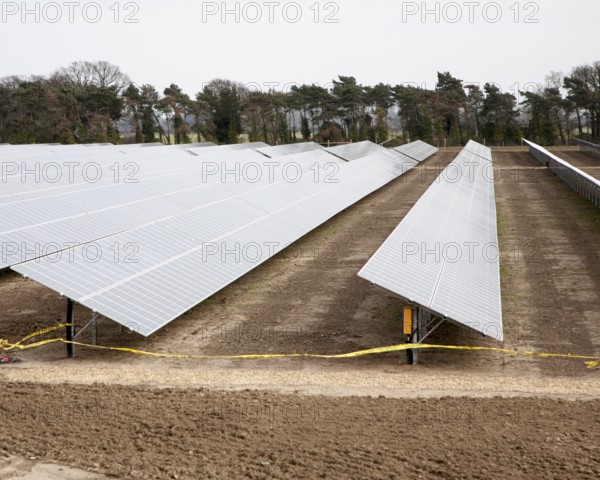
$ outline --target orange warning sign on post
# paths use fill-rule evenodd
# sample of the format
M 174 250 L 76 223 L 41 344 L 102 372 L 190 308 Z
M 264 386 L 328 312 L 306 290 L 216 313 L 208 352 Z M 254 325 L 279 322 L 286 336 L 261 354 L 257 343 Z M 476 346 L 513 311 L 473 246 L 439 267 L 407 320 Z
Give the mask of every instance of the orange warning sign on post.
M 412 335 L 413 331 L 412 320 L 412 307 L 408 306 L 404 306 L 404 334 L 407 335 Z

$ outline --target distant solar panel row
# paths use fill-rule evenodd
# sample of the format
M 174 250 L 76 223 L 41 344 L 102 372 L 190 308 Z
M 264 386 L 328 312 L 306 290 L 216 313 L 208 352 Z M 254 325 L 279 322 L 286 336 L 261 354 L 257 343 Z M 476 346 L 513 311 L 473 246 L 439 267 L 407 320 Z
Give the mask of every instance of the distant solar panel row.
M 299 143 L 275 146 L 266 147 L 262 147 L 256 148 L 257 151 L 268 157 L 272 158 L 287 155 L 311 151 L 324 149 L 324 147 L 316 143 L 312 142 L 306 142 L 304 143 Z
M 103 252 L 109 252 L 113 245 L 134 245 L 139 249 L 140 261 L 136 263 L 117 263 L 107 254 L 95 263 L 83 261 L 85 246 L 74 250 L 75 262 L 64 256 L 57 263 L 31 262 L 13 267 L 17 271 L 122 324 L 132 326 L 143 335 L 149 335 L 256 266 L 342 210 L 401 174 L 408 166 L 390 165 L 387 159 L 369 158 L 360 162 L 369 164 L 368 173 L 359 162 L 339 172 L 339 183 L 323 186 L 306 177 L 292 187 L 284 182 L 271 184 L 217 201 L 205 203 L 178 215 L 97 242 Z
M 109 150 L 99 157 L 97 152 L 90 152 L 90 155 L 68 154 L 57 157 L 38 157 L 33 161 L 2 160 L 2 192 L 0 192 L 0 204 L 20 199 L 41 197 L 75 189 L 96 189 L 103 186 L 114 186 L 118 184 L 132 185 L 141 181 L 146 177 L 164 174 L 171 172 L 182 172 L 187 169 L 201 169 L 204 162 L 180 149 L 168 147 L 155 147 L 136 150 L 126 154 Z M 210 160 L 215 162 L 242 156 L 260 160 L 265 157 L 252 150 L 211 155 Z
M 157 204 L 165 206 L 172 205 L 175 210 L 185 208 L 186 203 L 181 201 L 182 196 L 195 197 L 209 180 L 213 182 L 229 181 L 239 183 L 243 170 L 225 166 L 230 163 L 243 162 L 245 167 L 251 167 L 266 158 L 262 154 L 250 149 L 213 154 L 201 162 L 176 150 L 157 147 L 147 154 L 143 152 L 128 156 L 128 163 L 137 159 L 135 175 L 128 182 L 126 177 L 116 182 L 112 169 L 116 158 L 111 153 L 102 158 L 94 158 L 94 164 L 104 166 L 103 179 L 97 182 L 89 182 L 77 175 L 73 183 L 66 174 L 58 181 L 47 182 L 45 178 L 36 179 L 15 174 L 5 179 L 6 188 L 0 198 L 0 213 L 5 220 L 0 228 L 0 240 L 4 247 L 0 261 L 0 268 L 25 261 L 39 256 L 38 244 L 50 245 L 48 254 L 67 245 L 77 244 L 140 225 L 144 223 Z M 335 156 L 320 150 L 295 155 L 292 160 L 303 164 L 307 167 L 318 165 L 326 169 L 345 162 Z M 168 151 L 168 155 L 156 155 L 156 151 Z M 55 164 L 62 169 L 70 160 L 68 161 Z M 273 167 L 279 162 L 270 162 L 268 166 Z M 141 213 L 131 215 L 141 208 Z
M 581 151 L 588 154 L 593 156 L 600 157 L 600 145 L 595 144 L 593 143 L 578 139 L 574 139 L 580 146 L 580 151 Z
M 390 151 L 370 141 L 364 141 L 362 142 L 351 143 L 327 148 L 327 151 L 347 161 L 351 161 L 359 159 L 375 153 L 389 152 Z
M 527 140 L 523 140 L 529 147 L 530 153 L 541 163 L 546 166 L 573 189 L 577 193 L 584 197 L 598 207 L 600 207 L 600 181 L 553 154 L 544 148 Z
M 207 170 L 205 164 L 198 163 L 193 167 L 181 168 L 181 163 L 176 162 L 162 163 L 162 168 L 169 166 L 170 170 L 144 175 L 138 183 L 116 182 L 109 181 L 95 187 L 84 182 L 80 188 L 66 187 L 59 190 L 36 192 L 34 196 L 0 204 L 0 213 L 4 219 L 0 239 L 3 246 L 3 254 L 0 260 L 0 268 L 36 258 L 42 253 L 48 255 L 73 246 L 134 228 L 149 222 L 187 211 L 199 201 L 216 200 L 244 187 L 251 187 L 255 184 L 243 182 L 233 174 L 225 178 L 228 188 L 223 187 L 219 164 L 215 165 L 215 169 Z M 256 156 L 262 158 L 260 154 L 254 152 Z
M 438 152 L 439 149 L 419 140 L 414 142 L 394 148 L 395 151 L 407 156 L 418 162 L 420 162 L 428 158 Z
M 233 151 L 250 149 L 254 150 L 260 148 L 269 147 L 269 145 L 263 142 L 254 142 L 250 143 L 236 144 L 226 145 L 212 146 L 196 148 L 191 148 L 190 151 L 195 154 L 201 156 L 224 153 L 225 152 Z
M 5 246 L 24 245 L 23 250 L 17 252 L 0 266 L 12 265 L 13 269 L 102 314 L 145 335 L 150 334 L 272 256 L 283 248 L 347 207 L 415 166 L 418 162 L 385 150 L 348 163 L 320 148 L 270 159 L 253 149 L 241 150 L 209 146 L 200 148 L 214 153 L 197 157 L 161 147 L 141 149 L 142 154 L 163 150 L 163 160 L 138 158 L 141 167 L 137 184 L 106 182 L 100 185 L 74 184 L 30 188 L 13 181 L 14 192 L 6 196 L 0 205 L 1 213 L 7 220 L 0 233 L 0 242 Z M 234 167 L 264 167 L 278 167 L 273 176 L 249 180 L 248 175 L 236 176 Z M 70 244 L 59 256 L 34 250 L 38 244 Z M 292 181 L 284 170 L 289 167 L 302 175 Z M 113 159 L 111 152 L 98 163 L 108 166 Z M 224 178 L 214 167 L 230 171 Z
M 502 341 L 503 333 L 500 288 L 499 256 L 491 150 L 471 141 L 443 172 L 359 273 L 359 276 L 439 317 L 456 323 Z

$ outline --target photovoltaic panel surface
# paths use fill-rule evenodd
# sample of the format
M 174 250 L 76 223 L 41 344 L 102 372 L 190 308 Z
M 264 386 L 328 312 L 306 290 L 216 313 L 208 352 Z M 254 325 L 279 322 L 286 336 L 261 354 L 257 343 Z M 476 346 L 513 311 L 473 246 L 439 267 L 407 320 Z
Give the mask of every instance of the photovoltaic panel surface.
M 471 142 L 443 172 L 359 273 L 361 277 L 384 289 L 441 317 L 500 340 L 503 336 L 498 246 L 492 161 L 489 149 Z
M 74 248 L 72 254 L 49 262 L 44 259 L 15 265 L 13 269 L 144 335 L 149 335 L 269 258 L 288 245 L 352 204 L 404 173 L 417 163 L 412 161 L 400 161 L 378 153 L 340 166 L 334 178 L 315 177 L 315 171 L 305 161 L 305 174 L 297 181 L 291 181 L 283 176 L 248 186 L 227 183 L 218 185 L 225 192 L 209 201 L 189 199 L 185 210 L 145 224 L 139 227 L 94 242 L 94 252 L 98 250 L 103 254 L 93 263 L 86 259 L 86 245 Z M 133 245 L 137 250 L 136 262 L 115 261 L 114 246 Z
M 134 183 L 141 177 L 148 174 L 199 165 L 198 160 L 183 150 L 157 147 L 145 149 L 138 149 L 125 153 L 108 149 L 99 154 L 96 150 L 89 149 L 87 153 L 73 152 L 54 154 L 50 157 L 32 158 L 2 162 L 2 175 L 0 179 L 2 186 L 0 193 L 0 204 L 16 200 L 13 196 L 25 197 L 51 195 L 58 190 L 87 188 L 94 189 L 105 184 Z
M 530 153 L 541 163 L 549 168 L 554 173 L 566 183 L 576 192 L 600 208 L 600 181 L 540 146 L 528 140 L 523 140 L 529 147 Z
M 284 165 L 291 165 L 297 163 L 309 166 L 314 165 L 312 166 L 320 165 L 322 168 L 330 165 L 342 165 L 347 163 L 347 162 L 323 149 L 319 149 L 317 150 L 313 150 L 279 156 L 271 159 L 267 158 L 264 160 L 267 164 Z
M 212 201 L 229 192 L 222 184 L 230 184 L 229 190 L 253 186 L 253 182 L 244 182 L 244 175 L 254 175 L 257 169 L 266 179 L 269 173 L 259 165 L 265 157 L 253 150 L 227 152 L 210 156 L 210 161 L 201 162 L 185 154 L 181 157 L 163 157 L 161 161 L 146 161 L 132 180 L 115 181 L 111 176 L 103 182 L 92 183 L 81 181 L 77 184 L 68 183 L 0 197 L 0 217 L 4 219 L 0 227 L 0 269 L 39 257 L 70 249 L 75 245 L 88 242 L 134 228 L 149 222 L 182 212 L 198 201 Z M 250 172 L 241 167 L 253 159 L 257 167 Z M 25 185 L 44 186 L 33 181 Z
M 119 145 L 120 150 L 121 149 L 140 148 L 147 148 L 165 145 L 161 142 L 151 142 L 149 143 L 143 143 L 127 144 Z M 211 146 L 216 145 L 210 142 Z
M 106 148 L 103 158 L 94 157 L 93 165 L 102 166 L 102 179 L 93 182 L 85 181 L 76 170 L 73 181 L 64 176 L 59 182 L 33 181 L 28 177 L 24 183 L 18 174 L 8 179 L 7 187 L 0 197 L 0 214 L 5 220 L 0 227 L 0 269 L 39 257 L 70 249 L 74 246 L 140 226 L 153 219 L 158 220 L 186 209 L 191 198 L 202 199 L 203 195 L 217 190 L 216 199 L 224 190 L 207 183 L 243 183 L 244 177 L 269 176 L 272 170 L 293 179 L 300 165 L 325 181 L 335 177 L 340 165 L 346 162 L 322 149 L 287 155 L 273 161 L 252 149 L 220 152 L 194 159 L 171 146 L 157 146 L 153 148 L 136 149 L 125 156 Z M 121 157 L 138 167 L 131 178 L 124 174 L 117 180 L 112 169 Z M 378 155 L 405 166 L 412 166 L 416 162 L 382 148 Z M 68 154 L 64 164 L 72 161 Z M 72 151 L 71 147 L 57 151 Z M 63 159 L 65 153 L 53 160 Z M 90 147 L 85 152 L 94 152 Z
M 196 148 L 191 148 L 188 150 L 199 156 L 225 152 L 230 151 L 242 150 L 247 149 L 255 149 L 260 148 L 269 147 L 269 145 L 263 142 L 252 142 L 250 143 L 212 146 Z
M 407 156 L 420 163 L 439 151 L 439 149 L 428 144 L 418 139 L 417 141 L 404 145 L 394 148 L 393 150 Z
M 381 146 L 369 141 L 364 141 L 362 142 L 351 143 L 327 148 L 327 151 L 334 154 L 347 161 L 351 161 L 359 159 L 375 153 L 380 153 L 385 151 L 389 152 L 389 150 Z
M 325 148 L 320 145 L 313 142 L 304 142 L 302 143 L 298 143 L 283 145 L 267 147 L 257 148 L 256 150 L 268 157 L 272 158 L 287 155 L 311 151 L 316 150 L 321 150 Z
M 580 148 L 580 151 L 596 157 L 600 157 L 600 145 L 579 139 L 573 139 L 579 144 Z

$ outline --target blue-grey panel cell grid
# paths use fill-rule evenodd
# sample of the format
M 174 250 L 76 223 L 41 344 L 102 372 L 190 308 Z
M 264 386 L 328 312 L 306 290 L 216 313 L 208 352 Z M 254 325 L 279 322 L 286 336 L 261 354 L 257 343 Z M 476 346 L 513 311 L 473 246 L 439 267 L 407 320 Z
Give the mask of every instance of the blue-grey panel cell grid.
M 503 339 L 498 246 L 491 153 L 485 148 L 480 148 L 473 142 L 464 149 L 426 192 L 390 236 L 360 271 L 359 276 L 389 291 L 442 317 L 499 340 Z M 462 173 L 457 182 L 455 174 L 456 169 Z
M 169 180 L 168 187 L 146 182 L 137 189 L 123 189 L 119 202 L 133 202 L 120 209 L 117 203 L 106 212 L 102 221 L 98 222 L 100 211 L 93 216 L 84 214 L 110 199 L 110 195 L 98 202 L 81 196 L 82 208 L 78 217 L 69 208 L 63 212 L 66 221 L 42 222 L 32 230 L 21 224 L 30 240 L 62 238 L 76 230 L 84 243 L 51 263 L 45 257 L 12 266 L 13 269 L 144 335 L 149 335 L 272 256 L 278 249 L 266 251 L 255 262 L 243 257 L 237 262 L 214 253 L 214 246 L 231 248 L 237 244 L 259 243 L 266 250 L 267 244 L 276 244 L 280 249 L 296 240 L 341 211 L 415 166 L 416 162 L 384 151 L 350 162 L 340 162 L 333 182 L 315 181 L 312 175 L 310 156 L 321 166 L 336 157 L 321 150 L 286 156 L 289 161 L 296 161 L 308 173 L 295 183 L 286 182 L 282 176 L 256 183 L 216 181 L 194 189 L 194 177 L 187 171 Z M 137 262 L 116 261 L 111 253 L 113 245 L 137 245 L 139 258 Z M 105 254 L 93 262 L 85 258 L 84 251 L 92 242 Z

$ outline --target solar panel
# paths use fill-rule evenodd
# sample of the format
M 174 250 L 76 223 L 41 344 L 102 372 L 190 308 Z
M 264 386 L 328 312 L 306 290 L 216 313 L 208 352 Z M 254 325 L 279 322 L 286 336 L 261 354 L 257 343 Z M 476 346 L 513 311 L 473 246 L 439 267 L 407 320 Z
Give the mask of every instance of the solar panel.
M 472 140 L 470 140 L 464 148 L 465 150 L 485 159 L 490 160 L 492 159 L 491 149 L 488 147 L 478 143 Z
M 149 143 L 145 143 L 127 144 L 119 145 L 119 149 L 125 149 L 148 148 L 160 146 L 165 146 L 173 148 L 180 148 L 182 149 L 199 148 L 217 146 L 217 144 L 210 142 L 202 142 L 183 144 L 166 145 L 160 142 L 153 142 Z
M 259 148 L 256 148 L 257 151 L 268 157 L 272 158 L 287 155 L 305 152 L 309 151 L 325 149 L 320 145 L 313 142 L 302 142 L 304 143 L 299 143 L 275 146 Z
M 473 142 L 460 153 L 426 192 L 385 242 L 360 271 L 359 276 L 441 318 L 446 319 L 499 340 L 503 339 L 498 246 L 492 162 L 484 157 L 487 153 L 486 148 L 480 148 Z
M 188 154 L 186 150 L 170 146 L 161 145 L 151 148 L 121 150 L 116 148 L 104 148 L 100 150 L 61 150 L 35 157 L 21 153 L 22 158 L 3 159 L 1 165 L 2 176 L 0 180 L 3 186 L 0 196 L 0 203 L 7 201 L 7 197 L 17 194 L 24 195 L 35 191 L 39 192 L 46 191 L 54 192 L 61 187 L 83 187 L 94 188 L 100 185 L 139 179 L 141 175 L 199 166 L 199 159 Z M 264 159 L 265 157 L 252 149 L 217 151 L 202 157 L 202 161 L 216 161 L 232 160 L 243 161 Z
M 20 146 L 12 146 L 0 149 L 0 161 L 4 162 L 13 160 L 42 159 L 46 158 L 50 159 L 63 157 L 90 156 L 100 156 L 112 153 L 119 153 L 119 148 L 112 145 L 94 145 L 86 147 L 83 145 L 61 145 L 57 146 L 49 145 L 24 145 Z
M 388 149 L 369 141 L 364 141 L 360 142 L 330 147 L 325 150 L 347 161 L 351 161 L 359 159 L 375 153 L 380 153 L 383 151 L 389 151 Z
M 397 152 L 407 156 L 420 163 L 439 151 L 439 149 L 428 144 L 418 139 L 417 141 L 404 145 L 392 149 Z
M 320 165 L 322 167 L 330 165 L 342 165 L 347 163 L 347 162 L 323 149 L 321 150 L 313 150 L 297 153 L 283 155 L 271 159 L 267 158 L 264 161 L 268 164 L 278 164 L 280 163 L 285 164 L 298 163 L 310 166 Z
M 523 140 L 529 147 L 530 153 L 541 163 L 545 165 L 554 173 L 572 188 L 576 192 L 600 208 L 600 181 L 576 167 L 561 159 L 544 148 L 527 140 Z
M 156 147 L 154 148 L 134 150 L 125 153 L 110 149 L 100 153 L 90 150 L 88 155 L 75 152 L 51 154 L 47 156 L 18 160 L 2 161 L 1 167 L 2 173 L 0 180 L 2 187 L 0 194 L 0 203 L 13 202 L 13 195 L 28 196 L 43 196 L 45 192 L 54 193 L 57 189 L 82 188 L 94 188 L 101 185 L 135 181 L 139 175 L 180 168 L 186 165 L 197 165 L 198 161 L 184 150 Z
M 304 174 L 295 182 L 281 174 L 273 181 L 269 179 L 249 186 L 236 183 L 221 184 L 212 193 L 225 192 L 210 200 L 188 197 L 185 210 L 147 223 L 137 228 L 95 241 L 95 250 L 105 253 L 96 261 L 86 259 L 85 250 L 89 245 L 77 246 L 70 255 L 51 262 L 42 259 L 13 266 L 15 270 L 117 322 L 148 336 L 216 292 L 268 259 L 285 247 L 357 201 L 401 175 L 414 166 L 417 162 L 393 160 L 388 155 L 377 153 L 354 162 L 341 164 L 336 176 L 328 181 L 321 177 L 316 180 L 308 162 L 298 162 L 304 169 Z M 114 261 L 114 245 L 134 245 L 137 249 L 137 262 Z M 326 153 L 315 151 L 321 157 Z
M 261 162 L 269 159 L 254 149 L 244 149 L 232 150 L 228 149 L 224 150 L 215 150 L 211 147 L 206 147 L 201 150 L 212 150 L 207 154 L 196 154 L 198 150 L 194 149 L 189 150 L 196 155 L 196 162 L 211 162 L 230 161 L 241 162 L 254 161 Z M 222 147 L 215 147 L 220 149 Z
M 138 148 L 147 148 L 165 145 L 161 142 L 150 142 L 148 143 L 141 143 L 127 144 L 123 144 L 119 145 L 119 148 L 123 149 Z
M 269 145 L 263 142 L 250 142 L 252 143 L 247 143 L 224 145 L 220 145 L 211 147 L 191 148 L 188 150 L 198 155 L 204 155 L 220 153 L 231 151 L 269 147 Z
M 180 144 L 174 146 L 177 148 L 189 149 L 192 148 L 198 148 L 213 147 L 218 145 L 212 142 L 196 142 L 198 143 Z
M 0 216 L 4 219 L 0 231 L 0 269 L 38 257 L 69 249 L 73 246 L 134 228 L 153 220 L 164 218 L 184 211 L 198 201 L 214 201 L 236 189 L 253 187 L 253 182 L 244 183 L 243 175 L 256 177 L 256 169 L 267 179 L 268 174 L 258 161 L 266 158 L 254 150 L 223 153 L 211 156 L 206 161 L 200 162 L 192 157 L 184 156 L 183 160 L 163 158 L 163 162 L 141 169 L 136 183 L 107 181 L 101 184 L 68 185 L 61 187 L 31 191 L 26 194 L 6 197 L 0 205 Z M 248 161 L 253 157 L 255 168 L 248 172 L 238 164 L 243 157 L 243 165 L 253 167 Z M 219 183 L 231 183 L 233 187 L 225 188 Z
M 579 145 L 580 147 L 580 151 L 588 154 L 593 156 L 600 157 L 600 145 L 599 145 L 579 139 L 574 139 Z

